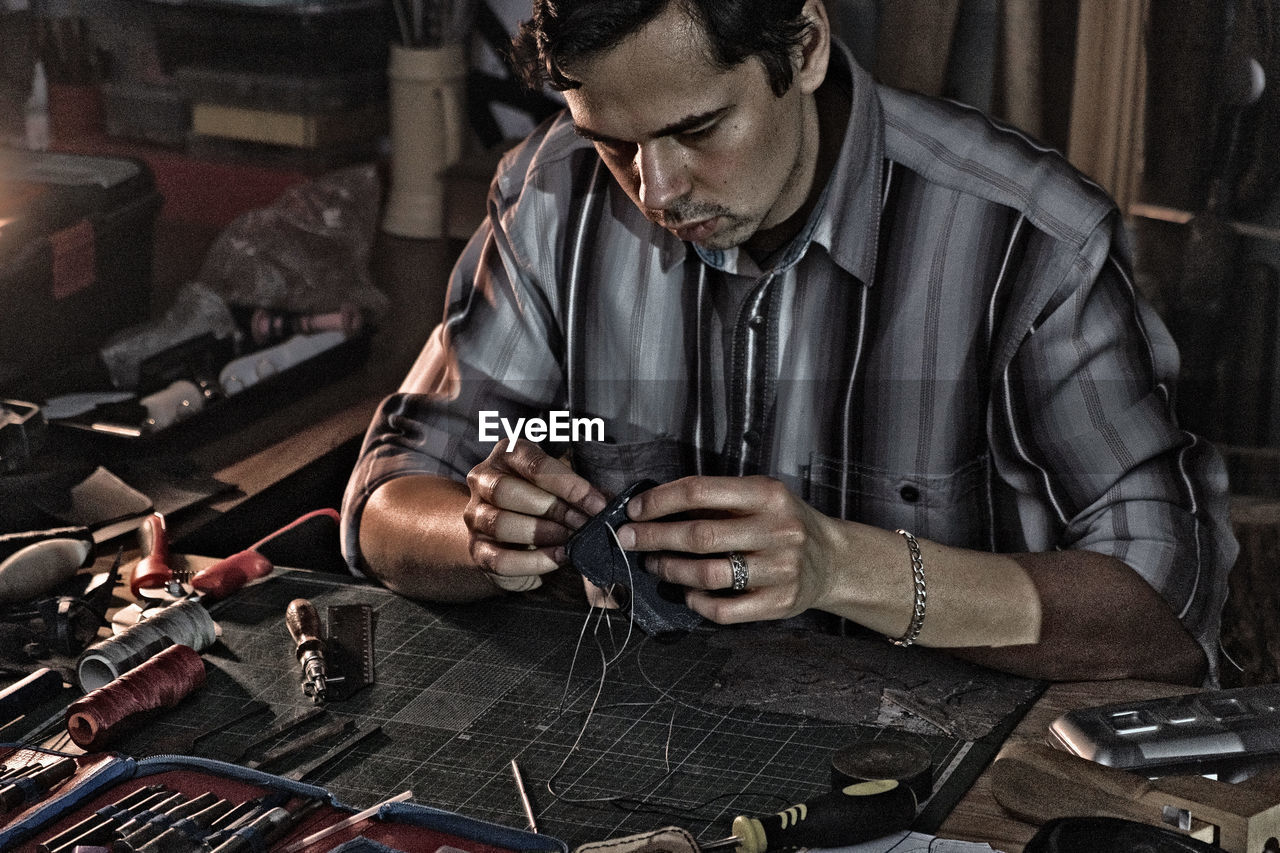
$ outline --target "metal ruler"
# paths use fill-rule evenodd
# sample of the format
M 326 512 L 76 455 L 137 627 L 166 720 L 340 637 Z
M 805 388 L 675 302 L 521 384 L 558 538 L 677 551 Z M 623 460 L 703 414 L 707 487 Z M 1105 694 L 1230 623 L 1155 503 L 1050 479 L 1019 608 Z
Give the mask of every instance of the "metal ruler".
M 374 653 L 374 635 L 375 619 L 372 607 L 367 604 L 330 605 L 327 610 L 327 645 L 331 680 L 329 688 L 331 700 L 343 700 L 375 681 Z

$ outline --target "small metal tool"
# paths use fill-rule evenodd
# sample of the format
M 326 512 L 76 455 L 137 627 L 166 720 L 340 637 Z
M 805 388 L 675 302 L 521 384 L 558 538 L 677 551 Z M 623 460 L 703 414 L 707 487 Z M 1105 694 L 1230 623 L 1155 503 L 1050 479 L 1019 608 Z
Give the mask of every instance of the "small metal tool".
M 329 655 L 330 675 L 328 679 L 329 697 L 332 701 L 340 701 L 353 695 L 364 687 L 375 683 L 374 656 L 374 637 L 375 617 L 372 606 L 366 604 L 331 605 L 327 609 L 327 628 L 326 643 Z
M 55 849 L 70 841 L 74 840 L 98 826 L 111 826 L 118 816 L 126 813 L 151 798 L 165 791 L 162 786 L 154 785 L 138 789 L 99 809 L 78 823 L 43 842 L 42 846 L 46 849 Z
M 381 731 L 381 725 L 368 725 L 358 729 L 350 736 L 335 746 L 322 756 L 310 762 L 304 764 L 285 774 L 285 778 L 297 781 L 306 781 L 331 765 L 346 757 L 350 753 L 361 743 Z
M 285 847 L 280 853 L 297 853 L 326 838 L 369 819 L 376 817 L 383 807 L 391 803 L 402 802 L 412 798 L 412 791 L 404 791 L 334 824 L 328 826 Z
M 245 720 L 270 710 L 270 705 L 262 701 L 255 701 L 247 705 L 242 712 L 226 720 L 199 731 L 160 738 L 152 747 L 151 754 L 174 754 L 185 755 L 194 754 L 196 744 L 205 739 L 218 735 Z
M 242 853 L 259 848 L 254 839 L 261 839 L 260 843 L 265 842 L 264 847 L 272 845 L 298 825 L 311 813 L 323 804 L 323 800 L 313 799 L 305 802 L 291 811 L 284 807 L 277 807 L 257 818 L 250 825 L 252 831 L 243 835 L 239 834 L 233 835 L 214 848 L 213 853 Z
M 258 738 L 243 747 L 234 759 L 237 764 L 278 737 L 306 723 L 325 712 L 324 708 L 316 707 L 306 710 L 277 724 Z
M 531 800 L 527 791 L 517 760 L 513 758 L 510 763 L 511 770 L 519 799 L 527 821 L 529 830 L 533 832 L 539 833 Z
M 312 746 L 346 732 L 355 726 L 354 720 L 335 719 L 313 730 L 299 736 L 292 741 L 263 754 L 260 758 L 245 763 L 246 768 L 257 769 L 284 760 Z
M 76 772 L 77 764 L 74 758 L 64 758 L 47 765 L 35 765 L 38 769 L 0 788 L 0 815 L 46 794 L 52 787 L 69 778 Z

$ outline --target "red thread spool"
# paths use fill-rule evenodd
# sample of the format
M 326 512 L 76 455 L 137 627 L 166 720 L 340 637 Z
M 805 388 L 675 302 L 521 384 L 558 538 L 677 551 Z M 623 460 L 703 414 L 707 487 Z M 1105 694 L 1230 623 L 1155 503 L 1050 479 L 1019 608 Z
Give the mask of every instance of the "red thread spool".
M 185 645 L 172 645 L 149 660 L 104 686 L 93 691 L 70 705 L 66 715 L 68 733 L 74 742 L 83 749 L 96 752 L 114 739 L 139 715 L 163 707 L 172 707 L 204 683 L 206 675 L 203 661 L 197 652 Z

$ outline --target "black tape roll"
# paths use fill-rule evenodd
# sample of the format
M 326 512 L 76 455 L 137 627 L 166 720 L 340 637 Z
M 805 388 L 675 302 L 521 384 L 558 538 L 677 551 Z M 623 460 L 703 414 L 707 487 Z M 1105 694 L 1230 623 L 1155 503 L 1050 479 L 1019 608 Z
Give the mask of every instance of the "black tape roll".
M 929 752 L 921 746 L 898 739 L 886 738 L 856 743 L 839 749 L 831 759 L 833 787 L 838 789 L 857 782 L 884 779 L 896 780 L 908 786 L 914 793 L 918 804 L 931 797 L 933 783 L 932 762 Z

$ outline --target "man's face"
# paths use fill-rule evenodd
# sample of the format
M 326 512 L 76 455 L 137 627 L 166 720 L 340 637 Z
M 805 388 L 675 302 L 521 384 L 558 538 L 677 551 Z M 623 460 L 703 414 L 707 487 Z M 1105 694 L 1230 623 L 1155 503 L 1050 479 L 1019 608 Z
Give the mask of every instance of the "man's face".
M 564 93 L 578 132 L 592 141 L 616 180 L 646 216 L 682 239 L 720 250 L 742 244 L 759 230 L 777 225 L 797 210 L 807 197 L 817 155 L 817 134 L 810 81 L 801 75 L 782 98 L 772 92 L 764 66 L 753 57 L 725 71 L 712 64 L 701 30 L 673 3 L 656 19 L 613 49 L 565 70 L 583 85 Z

